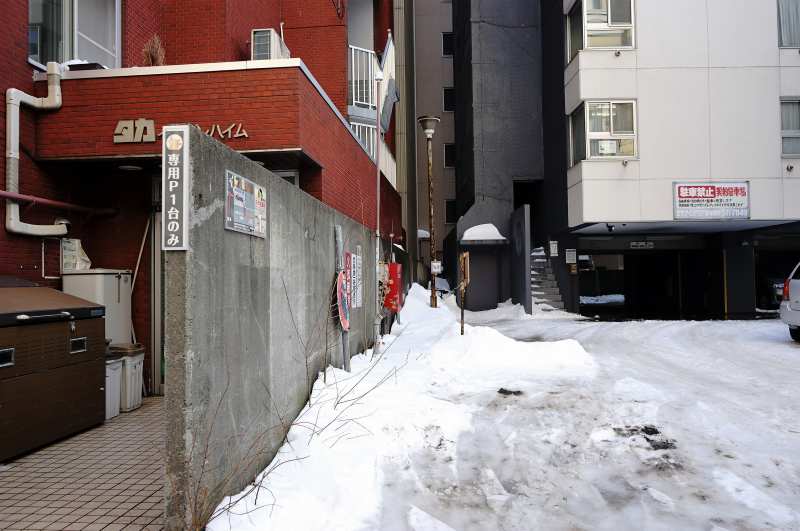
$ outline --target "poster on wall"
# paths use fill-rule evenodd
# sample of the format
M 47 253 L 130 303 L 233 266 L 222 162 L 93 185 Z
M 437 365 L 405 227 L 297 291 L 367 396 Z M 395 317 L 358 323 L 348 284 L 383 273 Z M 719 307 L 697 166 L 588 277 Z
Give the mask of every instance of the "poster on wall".
M 743 182 L 689 183 L 673 182 L 674 206 L 674 220 L 737 220 L 750 218 L 750 207 L 749 182 Z
M 340 321 L 343 331 L 349 331 L 350 311 L 350 307 L 347 295 L 347 284 L 345 271 L 340 271 L 337 277 L 336 291 L 337 301 L 337 307 Z
M 357 249 L 356 253 L 351 255 L 350 270 L 350 275 L 352 284 L 351 291 L 351 308 L 360 308 L 362 305 L 362 289 L 363 285 L 362 278 L 362 266 L 361 247 L 357 245 Z
M 225 181 L 225 229 L 243 233 L 262 238 L 266 238 L 266 192 L 265 188 L 229 170 L 226 170 Z

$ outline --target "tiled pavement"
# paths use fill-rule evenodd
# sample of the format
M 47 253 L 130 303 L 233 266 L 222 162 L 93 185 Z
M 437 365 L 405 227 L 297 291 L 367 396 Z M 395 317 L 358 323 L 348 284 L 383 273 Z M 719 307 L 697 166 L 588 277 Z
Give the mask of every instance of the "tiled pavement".
M 101 426 L 44 448 L 19 459 L 0 466 L 0 530 L 32 530 L 47 529 L 76 530 L 161 529 L 163 525 L 163 457 L 164 431 L 162 398 L 146 398 L 141 408 L 129 413 L 124 413 Z

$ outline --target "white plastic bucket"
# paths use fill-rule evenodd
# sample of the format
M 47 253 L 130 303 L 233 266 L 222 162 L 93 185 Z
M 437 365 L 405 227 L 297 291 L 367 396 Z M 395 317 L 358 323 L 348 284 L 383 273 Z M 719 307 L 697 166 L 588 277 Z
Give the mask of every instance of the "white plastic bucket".
M 120 391 L 122 372 L 122 367 L 123 363 L 121 359 L 106 360 L 105 396 L 106 402 L 105 401 L 106 420 L 112 419 L 120 414 Z
M 143 370 L 144 353 L 131 356 L 123 356 L 122 374 L 120 400 L 120 407 L 121 411 L 126 412 L 134 410 L 141 406 L 142 402 Z

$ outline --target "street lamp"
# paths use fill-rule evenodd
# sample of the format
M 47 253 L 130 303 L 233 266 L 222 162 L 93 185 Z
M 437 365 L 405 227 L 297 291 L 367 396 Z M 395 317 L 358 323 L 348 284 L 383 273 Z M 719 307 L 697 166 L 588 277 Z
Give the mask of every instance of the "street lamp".
M 436 256 L 436 245 L 434 224 L 433 220 L 434 216 L 433 184 L 432 177 L 433 162 L 432 143 L 436 125 L 440 122 L 440 118 L 433 116 L 422 116 L 418 118 L 418 122 L 422 128 L 426 138 L 427 144 L 427 167 L 428 183 L 429 205 L 430 256 L 431 278 L 431 307 L 437 308 L 436 285 L 436 277 L 437 273 L 434 268 L 434 264 Z

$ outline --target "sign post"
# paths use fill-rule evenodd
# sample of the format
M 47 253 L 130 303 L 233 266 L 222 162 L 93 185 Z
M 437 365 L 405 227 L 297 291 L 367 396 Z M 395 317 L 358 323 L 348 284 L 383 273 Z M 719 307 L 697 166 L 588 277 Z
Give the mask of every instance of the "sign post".
M 461 335 L 464 336 L 464 322 L 465 318 L 464 313 L 465 306 L 466 288 L 470 281 L 469 252 L 463 252 L 459 257 L 459 267 L 461 279 L 459 286 L 460 298 L 461 306 L 460 310 L 461 316 Z

